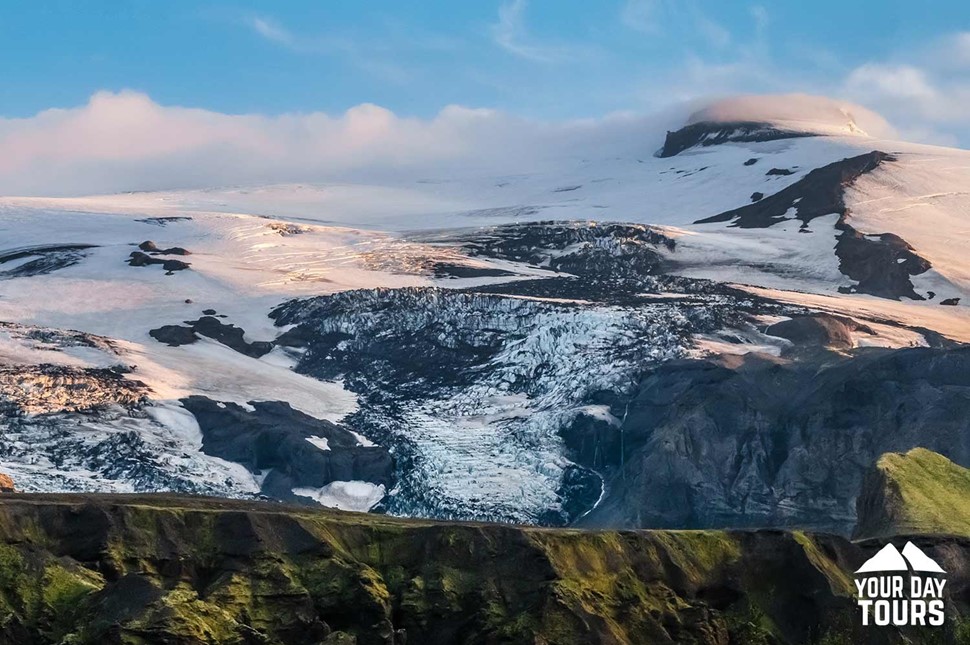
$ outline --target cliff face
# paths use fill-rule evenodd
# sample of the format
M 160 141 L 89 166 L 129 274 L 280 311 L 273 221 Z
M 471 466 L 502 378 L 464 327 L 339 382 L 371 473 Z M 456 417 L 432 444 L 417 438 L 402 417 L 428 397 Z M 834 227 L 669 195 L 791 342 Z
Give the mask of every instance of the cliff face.
M 0 500 L 0 643 L 358 643 L 362 644 L 539 643 L 803 643 L 820 642 L 894 642 L 899 634 L 857 631 L 850 573 L 880 546 L 875 542 L 858 546 L 839 537 L 775 531 L 743 532 L 589 532 L 494 525 L 434 523 L 250 502 L 167 496 L 88 496 L 8 494 Z M 955 609 L 966 608 L 966 544 L 953 540 L 921 540 L 919 545 L 948 564 Z
M 906 451 L 918 446 L 945 453 L 957 463 L 970 464 L 970 444 L 966 441 L 970 404 L 970 349 L 917 348 L 859 353 L 851 358 L 782 363 L 754 358 L 734 369 L 706 361 L 670 361 L 643 379 L 630 399 L 604 395 L 600 401 L 624 422 L 617 428 L 582 417 L 567 441 L 579 451 L 580 464 L 592 459 L 595 446 L 604 457 L 594 465 L 607 473 L 607 492 L 601 504 L 581 521 L 587 526 L 640 526 L 688 528 L 739 526 L 808 527 L 850 535 L 856 522 L 856 504 L 867 470 L 886 452 Z M 593 448 L 578 442 L 592 436 L 599 441 Z
M 726 143 L 759 142 L 816 136 L 812 133 L 795 131 L 779 128 L 767 123 L 743 121 L 718 123 L 712 122 L 701 122 L 688 125 L 676 131 L 667 133 L 664 146 L 656 153 L 658 157 L 665 158 L 674 156 L 693 147 L 707 147 Z
M 916 448 L 904 453 L 888 453 L 882 456 L 867 474 L 857 504 L 858 523 L 853 536 L 862 538 L 879 537 L 903 533 L 938 534 L 970 536 L 970 508 L 966 507 L 970 495 L 970 470 L 959 466 L 943 456 L 922 448 Z

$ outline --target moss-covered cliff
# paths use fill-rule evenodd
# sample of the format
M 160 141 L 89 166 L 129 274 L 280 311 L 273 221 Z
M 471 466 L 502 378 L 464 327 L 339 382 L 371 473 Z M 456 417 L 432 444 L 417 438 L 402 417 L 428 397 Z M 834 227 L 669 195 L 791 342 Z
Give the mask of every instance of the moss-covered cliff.
M 878 546 L 855 545 L 839 537 L 775 531 L 743 532 L 595 532 L 417 521 L 248 502 L 167 496 L 72 496 L 11 494 L 0 497 L 0 643 L 128 643 L 132 644 L 271 643 L 449 644 L 454 643 L 833 643 L 893 639 L 893 634 L 857 632 L 850 575 Z M 948 548 L 961 559 L 964 548 L 926 543 L 926 549 Z M 957 579 L 952 586 L 965 596 L 966 584 Z M 967 568 L 951 559 L 947 566 Z
M 867 474 L 857 505 L 858 522 L 854 533 L 855 537 L 882 537 L 900 534 L 929 534 L 970 536 L 970 470 L 959 466 L 940 454 L 921 448 L 916 448 L 904 453 L 885 453 Z

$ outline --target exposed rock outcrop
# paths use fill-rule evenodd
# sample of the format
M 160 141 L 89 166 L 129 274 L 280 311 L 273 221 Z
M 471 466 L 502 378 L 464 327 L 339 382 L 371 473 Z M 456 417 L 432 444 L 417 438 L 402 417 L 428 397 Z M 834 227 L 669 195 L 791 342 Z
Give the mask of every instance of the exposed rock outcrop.
M 145 401 L 149 389 L 141 382 L 125 378 L 123 369 L 81 368 L 50 364 L 31 366 L 0 366 L 0 421 L 6 415 L 37 414 L 84 411 L 115 404 L 125 406 L 135 405 Z
M 190 264 L 180 260 L 170 259 L 164 259 L 152 256 L 140 251 L 132 251 L 128 260 L 129 265 L 135 267 L 141 267 L 153 265 L 161 265 L 163 270 L 169 273 L 184 270 L 190 268 Z
M 147 240 L 138 245 L 142 251 L 158 255 L 190 255 L 191 253 L 184 248 L 180 247 L 160 248 L 151 240 Z
M 770 141 L 774 140 L 818 136 L 813 133 L 781 128 L 768 123 L 744 121 L 732 122 L 710 122 L 706 121 L 688 125 L 676 131 L 668 131 L 663 147 L 657 152 L 657 156 L 662 158 L 671 157 L 694 147 L 707 147 L 732 142 L 745 143 Z
M 0 472 L 0 493 L 9 493 L 16 492 L 15 485 L 13 478 L 6 474 Z
M 249 342 L 245 340 L 245 330 L 232 324 L 226 323 L 211 315 L 206 315 L 194 321 L 186 321 L 186 325 L 166 325 L 149 331 L 149 335 L 160 342 L 173 346 L 177 346 L 195 343 L 198 339 L 197 334 L 213 339 L 240 353 L 254 358 L 258 358 L 270 352 L 275 344 L 269 341 L 257 341 Z
M 276 499 L 295 501 L 294 488 L 320 488 L 335 481 L 363 481 L 390 488 L 393 481 L 393 459 L 385 448 L 374 446 L 362 446 L 357 436 L 343 427 L 308 416 L 280 401 L 251 402 L 251 411 L 233 403 L 216 402 L 203 396 L 192 396 L 181 400 L 182 405 L 195 416 L 203 435 L 202 452 L 241 464 L 262 478 L 261 492 Z
M 863 234 L 852 225 L 845 199 L 845 189 L 865 173 L 871 172 L 884 163 L 895 161 L 893 156 L 880 151 L 872 152 L 841 160 L 813 170 L 801 179 L 776 193 L 758 200 L 751 204 L 700 220 L 698 224 L 724 222 L 743 228 L 765 228 L 792 219 L 800 220 L 804 231 L 814 219 L 834 214 L 840 216 L 834 227 L 839 233 L 835 251 L 840 263 L 840 271 L 858 283 L 852 287 L 841 289 L 847 292 L 857 292 L 895 299 L 903 297 L 920 300 L 925 298 L 916 292 L 910 278 L 928 271 L 932 265 L 901 238 L 891 233 Z
M 787 320 L 770 325 L 766 330 L 766 334 L 787 339 L 797 346 L 824 347 L 835 349 L 848 349 L 854 347 L 853 332 L 873 333 L 871 328 L 847 317 L 828 314 L 816 313 L 817 314 L 796 315 Z
M 588 525 L 658 527 L 797 526 L 850 534 L 856 521 L 856 503 L 866 471 L 884 452 L 905 451 L 917 446 L 947 453 L 958 464 L 970 464 L 970 347 L 947 349 L 866 350 L 845 358 L 782 362 L 752 357 L 733 368 L 704 361 L 673 361 L 660 365 L 640 382 L 631 398 L 605 393 L 600 400 L 621 423 L 614 426 L 578 417 L 583 426 L 565 434 L 569 438 L 598 433 L 603 438 L 601 460 L 612 454 L 614 466 L 600 465 L 608 473 L 605 500 L 581 522 Z M 591 453 L 593 446 L 570 442 L 578 457 Z

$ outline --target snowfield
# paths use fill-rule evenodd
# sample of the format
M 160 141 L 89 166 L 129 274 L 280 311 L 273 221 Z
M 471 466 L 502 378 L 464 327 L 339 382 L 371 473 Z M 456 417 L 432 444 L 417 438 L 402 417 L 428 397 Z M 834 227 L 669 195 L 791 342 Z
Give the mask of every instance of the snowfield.
M 1 419 L 0 466 L 25 490 L 179 490 L 241 496 L 259 495 L 266 473 L 205 453 L 203 433 L 178 400 L 193 394 L 248 407 L 250 401 L 282 401 L 305 415 L 361 431 L 354 423 L 387 408 L 361 409 L 368 392 L 354 373 L 315 377 L 300 367 L 315 348 L 275 342 L 294 325 L 278 326 L 268 313 L 287 301 L 363 290 L 416 288 L 479 289 L 516 283 L 486 305 L 454 309 L 449 300 L 427 305 L 425 321 L 386 322 L 393 308 L 312 322 L 316 332 L 347 336 L 342 351 L 367 334 L 431 334 L 441 324 L 484 325 L 503 334 L 501 345 L 465 382 L 401 403 L 379 437 L 363 433 L 362 446 L 382 445 L 401 460 L 406 446 L 410 471 L 401 479 L 423 487 L 419 503 L 390 505 L 392 511 L 431 515 L 535 521 L 546 512 L 562 512 L 564 478 L 572 466 L 559 433 L 581 413 L 608 426 L 619 423 L 606 406 L 589 402 L 594 393 L 625 388 L 646 364 L 692 355 L 780 354 L 787 341 L 764 335 L 757 325 L 701 332 L 683 322 L 683 309 L 662 302 L 685 294 L 645 290 L 651 304 L 616 306 L 591 294 L 530 292 L 526 285 L 571 274 L 484 250 L 473 255 L 457 241 L 464 232 L 511 223 L 568 220 L 652 224 L 675 244 L 654 249 L 668 275 L 735 286 L 754 297 L 868 321 L 871 333 L 854 333 L 854 346 L 925 346 L 928 332 L 970 343 L 970 152 L 871 138 L 845 114 L 825 114 L 827 120 L 781 119 L 774 125 L 819 136 L 700 145 L 663 159 L 647 149 L 632 157 L 597 157 L 595 149 L 515 176 L 473 175 L 459 170 L 366 183 L 280 185 L 62 198 L 0 197 L 0 322 L 0 364 L 19 370 L 0 393 L 13 411 Z M 913 289 L 925 300 L 894 299 L 857 293 L 836 252 L 842 227 L 840 213 L 758 227 L 695 222 L 751 204 L 798 183 L 814 169 L 876 149 L 895 157 L 845 187 L 846 221 L 865 238 L 893 233 L 933 267 L 912 277 Z M 145 387 L 136 413 L 109 384 L 97 415 L 27 403 L 25 371 L 42 364 L 80 371 L 118 368 L 119 378 Z M 176 345 L 160 342 L 148 332 L 205 317 L 243 329 L 245 343 L 277 343 L 263 356 L 248 355 L 211 336 Z M 293 496 L 338 508 L 367 511 L 396 494 L 375 482 L 336 479 L 321 488 L 294 487 Z M 166 271 L 161 265 L 131 266 L 125 261 L 145 241 L 188 250 L 186 270 Z M 26 329 L 74 330 L 106 339 L 107 345 L 43 343 Z M 739 107 L 704 112 L 703 119 L 736 120 Z M 309 446 L 331 453 L 327 437 L 311 436 Z M 578 248 L 550 249 L 550 257 L 568 256 Z M 439 343 L 458 343 L 439 330 Z M 80 390 L 81 404 L 94 389 Z

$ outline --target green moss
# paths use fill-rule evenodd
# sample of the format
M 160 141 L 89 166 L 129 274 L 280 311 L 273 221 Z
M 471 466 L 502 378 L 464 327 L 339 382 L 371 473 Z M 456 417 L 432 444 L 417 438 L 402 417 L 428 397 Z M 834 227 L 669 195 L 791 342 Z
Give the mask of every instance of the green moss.
M 24 614 L 34 614 L 40 598 L 39 589 L 34 582 L 34 576 L 28 575 L 27 563 L 21 551 L 10 545 L 0 544 L 0 601 L 0 609 L 5 617 L 15 613 Z
M 166 594 L 161 600 L 150 607 L 142 618 L 125 625 L 125 631 L 133 636 L 143 633 L 163 634 L 172 642 L 182 642 L 224 644 L 228 645 L 242 642 L 240 635 L 240 626 L 229 613 L 212 603 L 202 601 L 193 589 L 180 585 Z
M 675 533 L 628 534 L 613 532 L 582 533 L 578 532 L 535 533 L 558 578 L 552 585 L 557 605 L 543 624 L 543 633 L 553 642 L 575 642 L 591 629 L 608 635 L 608 639 L 620 643 L 639 643 L 638 635 L 663 632 L 662 621 L 678 623 L 680 613 L 688 609 L 690 604 L 659 579 L 664 576 L 643 576 L 643 570 L 661 571 L 667 563 L 681 575 L 698 579 L 704 577 L 709 567 L 736 558 L 737 546 L 715 533 Z M 565 616 L 566 612 L 586 618 L 577 622 Z
M 71 563 L 63 564 L 45 552 L 21 551 L 12 546 L 0 544 L 0 614 L 5 622 L 10 621 L 20 624 L 57 642 L 73 631 L 83 610 L 83 601 L 92 593 L 103 587 L 104 582 L 100 575 Z
M 500 595 L 493 589 L 493 593 L 488 594 L 482 610 L 482 624 L 484 633 L 492 633 L 509 642 L 532 642 L 540 629 L 539 617 L 530 611 L 511 611 L 509 606 Z
M 727 623 L 732 642 L 742 643 L 746 645 L 770 645 L 778 641 L 774 626 L 766 614 L 755 604 L 748 604 L 743 611 L 732 613 L 729 617 Z
M 941 455 L 922 448 L 915 448 L 904 454 L 887 453 L 878 460 L 877 467 L 883 474 L 899 504 L 898 508 L 892 509 L 896 526 L 903 532 L 966 535 L 970 536 L 970 470 L 957 465 Z
M 656 537 L 666 546 L 668 555 L 691 579 L 692 583 L 699 584 L 709 579 L 714 574 L 733 564 L 740 558 L 741 552 L 739 544 L 731 535 L 724 531 L 668 531 L 656 533 Z
M 54 641 L 59 640 L 75 629 L 84 610 L 83 600 L 104 586 L 104 581 L 99 574 L 77 566 L 68 568 L 58 563 L 51 563 L 44 569 L 41 594 L 43 614 L 49 617 L 49 626 L 47 630 Z
M 539 644 L 681 642 L 705 643 L 803 641 L 825 634 L 824 627 L 802 635 L 805 620 L 828 621 L 848 600 L 844 594 L 849 574 L 839 564 L 853 546 L 836 538 L 779 532 L 752 534 L 712 531 L 604 531 L 554 530 L 474 524 L 445 524 L 232 501 L 157 497 L 132 505 L 95 501 L 101 514 L 88 530 L 110 548 L 93 563 L 53 557 L 71 550 L 70 532 L 50 531 L 51 548 L 38 548 L 20 538 L 17 526 L 29 526 L 41 503 L 0 505 L 0 635 L 26 626 L 40 643 L 105 643 L 104 629 L 120 629 L 113 642 L 234 643 L 243 638 L 258 642 L 390 643 L 396 630 L 406 629 L 408 642 L 526 642 Z M 132 575 L 94 595 L 104 583 L 94 571 Z M 59 526 L 59 510 L 52 505 L 44 508 L 45 525 Z M 799 605 L 796 621 L 783 608 L 808 597 L 812 603 Z M 76 520 L 76 501 L 62 504 L 64 515 Z
M 829 582 L 831 591 L 837 595 L 852 596 L 856 593 L 852 576 L 846 571 L 842 569 L 831 559 L 822 552 L 814 538 L 801 531 L 794 531 L 792 536 L 803 549 L 811 564 L 823 574 Z

